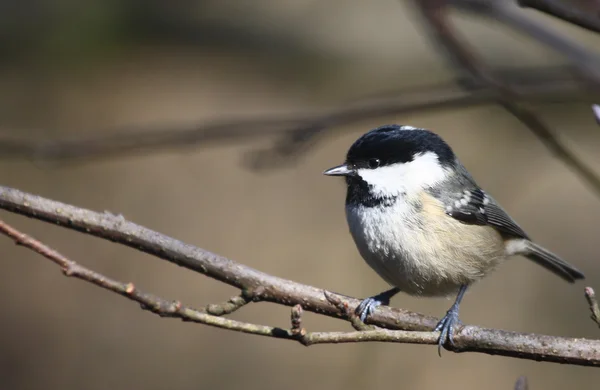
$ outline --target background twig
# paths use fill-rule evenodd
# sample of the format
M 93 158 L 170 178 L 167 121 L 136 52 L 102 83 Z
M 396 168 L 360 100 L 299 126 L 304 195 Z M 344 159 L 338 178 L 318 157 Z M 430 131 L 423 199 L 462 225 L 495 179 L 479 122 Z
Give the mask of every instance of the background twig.
M 278 137 L 279 141 L 273 149 L 253 154 L 252 166 L 259 167 L 266 166 L 265 161 L 276 158 L 297 156 L 301 144 L 305 145 L 319 133 L 335 133 L 337 126 L 387 115 L 433 110 L 451 109 L 496 103 L 494 95 L 488 88 L 460 79 L 454 83 L 402 90 L 391 96 L 384 96 L 364 98 L 331 109 L 283 116 L 268 116 L 260 118 L 242 118 L 238 120 L 215 120 L 196 126 L 165 126 L 159 129 L 130 129 L 97 131 L 99 135 L 52 140 L 24 139 L 0 137 L 0 158 L 23 158 L 42 162 L 57 163 L 75 160 L 88 160 L 178 148 L 204 147 L 221 142 L 238 142 L 259 137 Z M 508 83 L 521 85 L 520 99 L 535 102 L 559 102 L 578 100 L 591 101 L 592 96 L 582 95 L 582 87 L 562 67 L 531 70 L 516 70 L 502 73 Z M 466 85 L 466 91 L 461 91 L 455 85 Z
M 579 4 L 575 1 L 569 0 L 565 2 L 558 0 L 518 0 L 518 4 L 522 7 L 527 7 L 531 8 L 584 28 L 596 32 L 600 32 L 600 8 L 584 10 L 579 8 Z M 592 4 L 593 2 L 587 2 Z
M 477 56 L 464 40 L 460 38 L 451 25 L 448 15 L 449 3 L 444 0 L 417 0 L 416 5 L 421 11 L 431 31 L 433 39 L 443 47 L 451 62 L 468 74 L 477 82 L 487 86 L 495 97 L 496 102 L 524 124 L 548 149 L 552 154 L 568 166 L 579 176 L 590 185 L 596 194 L 600 196 L 600 177 L 588 166 L 565 146 L 534 112 L 522 106 L 517 100 L 519 91 L 506 84 L 494 74 L 493 70 L 488 67 Z M 497 2 L 493 1 L 485 4 L 494 4 Z
M 520 377 L 519 377 L 515 384 L 514 389 L 515 390 L 528 390 L 529 386 L 528 387 L 528 382 L 527 377 L 523 376 L 522 376 Z

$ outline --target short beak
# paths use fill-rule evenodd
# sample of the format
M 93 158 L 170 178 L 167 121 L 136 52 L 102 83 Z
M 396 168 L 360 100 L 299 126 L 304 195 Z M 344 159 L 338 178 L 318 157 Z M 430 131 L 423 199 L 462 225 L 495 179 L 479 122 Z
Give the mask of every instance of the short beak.
M 333 176 L 350 176 L 354 174 L 354 170 L 348 168 L 347 165 L 343 164 L 329 169 L 323 172 L 324 175 Z

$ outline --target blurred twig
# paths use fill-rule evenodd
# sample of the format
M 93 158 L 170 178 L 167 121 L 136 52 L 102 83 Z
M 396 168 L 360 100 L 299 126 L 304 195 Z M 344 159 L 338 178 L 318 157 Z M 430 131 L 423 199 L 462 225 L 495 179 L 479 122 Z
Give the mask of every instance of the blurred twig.
M 600 105 L 594 104 L 592 106 L 592 110 L 595 118 L 598 124 L 600 124 Z
M 565 146 L 534 112 L 520 104 L 517 99 L 520 93 L 518 89 L 507 84 L 494 74 L 493 70 L 485 65 L 468 45 L 465 40 L 460 38 L 452 26 L 448 15 L 450 3 L 460 3 L 459 1 L 435 0 L 416 0 L 416 5 L 421 11 L 430 29 L 433 38 L 444 48 L 452 63 L 471 76 L 474 80 L 488 87 L 495 96 L 495 101 L 529 128 L 536 137 L 558 158 L 589 184 L 596 193 L 600 196 L 600 177 L 580 159 Z M 464 3 L 473 4 L 485 3 L 488 8 L 497 2 L 496 0 L 484 2 L 480 1 L 468 0 Z
M 528 387 L 528 382 L 527 377 L 523 376 L 522 376 L 520 377 L 519 377 L 515 384 L 514 389 L 515 390 L 528 390 L 529 386 Z
M 462 11 L 493 19 L 547 46 L 568 59 L 570 63 L 580 76 L 589 83 L 588 87 L 600 91 L 600 55 L 588 49 L 569 37 L 534 19 L 527 17 L 512 1 L 506 0 L 438 0 L 441 6 L 451 6 Z M 568 21 L 565 16 L 561 19 Z
M 0 208 L 9 211 L 92 235 L 134 248 L 205 275 L 240 289 L 246 301 L 266 301 L 289 306 L 301 305 L 304 310 L 344 319 L 346 314 L 326 297 L 336 297 L 353 311 L 360 300 L 269 275 L 228 259 L 127 221 L 123 217 L 105 213 L 99 213 L 54 201 L 6 187 L 0 187 Z M 20 244 L 34 250 L 60 265 L 67 275 L 73 276 L 107 289 L 142 304 L 143 308 L 163 316 L 180 318 L 226 329 L 266 336 L 297 340 L 305 344 L 369 341 L 382 341 L 427 344 L 435 344 L 439 334 L 431 331 L 438 320 L 418 313 L 386 307 L 378 307 L 367 322 L 387 329 L 380 329 L 352 332 L 306 333 L 304 337 L 300 332 L 230 320 L 186 307 L 179 303 L 166 300 L 140 291 L 131 283 L 121 283 L 94 272 L 68 259 L 39 242 L 17 231 L 4 223 L 0 223 L 0 232 L 9 236 Z M 590 366 L 600 366 L 600 340 L 592 340 L 510 332 L 464 325 L 455 336 L 456 352 L 470 351 L 543 361 Z M 388 329 L 403 329 L 405 331 L 391 331 Z
M 580 9 L 574 0 L 567 0 L 566 2 L 558 0 L 516 0 L 521 7 L 529 7 L 571 23 L 592 31 L 600 32 L 600 7 L 596 7 L 596 12 Z M 590 0 L 588 3 L 592 3 Z
M 585 290 L 585 295 L 589 305 L 591 313 L 591 318 L 600 328 L 600 310 L 597 299 L 596 298 L 595 291 L 590 287 L 586 287 Z
M 166 126 L 161 129 L 126 129 L 105 135 L 107 131 L 101 131 L 96 135 L 52 140 L 0 138 L 0 158 L 25 158 L 40 162 L 57 163 L 75 160 L 104 158 L 129 155 L 136 153 L 205 146 L 219 142 L 230 142 L 267 136 L 280 138 L 273 149 L 254 155 L 253 166 L 261 167 L 270 160 L 282 157 L 293 157 L 302 150 L 299 145 L 307 145 L 318 133 L 336 131 L 336 126 L 392 114 L 474 106 L 495 103 L 493 92 L 480 85 L 470 84 L 465 92 L 457 89 L 455 84 L 465 84 L 464 79 L 454 83 L 402 90 L 393 96 L 364 98 L 332 109 L 281 116 L 268 116 L 260 118 L 242 118 L 238 120 L 215 121 L 197 126 L 182 127 Z M 564 101 L 582 98 L 582 89 L 575 79 L 563 69 L 549 68 L 524 71 L 518 70 L 503 73 L 507 83 L 522 85 L 521 99 L 533 102 Z

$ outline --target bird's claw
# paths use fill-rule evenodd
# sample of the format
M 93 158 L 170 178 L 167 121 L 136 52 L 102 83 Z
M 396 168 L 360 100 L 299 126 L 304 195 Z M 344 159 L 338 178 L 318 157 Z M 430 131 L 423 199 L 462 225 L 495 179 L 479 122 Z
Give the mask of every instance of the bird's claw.
M 363 323 L 367 318 L 378 306 L 385 305 L 389 305 L 391 297 L 397 294 L 400 290 L 398 288 L 394 288 L 373 296 L 365 299 L 357 306 L 355 313 Z
M 453 305 L 447 312 L 445 316 L 439 321 L 434 330 L 435 331 L 441 331 L 440 336 L 438 340 L 438 353 L 441 357 L 441 349 L 447 340 L 449 345 L 453 347 L 455 346 L 453 337 L 455 328 L 457 325 L 461 325 L 459 318 L 459 313 L 458 306 Z
M 365 299 L 360 303 L 356 309 L 356 314 L 363 323 L 366 319 L 374 310 L 374 309 L 384 303 L 374 297 L 370 297 Z

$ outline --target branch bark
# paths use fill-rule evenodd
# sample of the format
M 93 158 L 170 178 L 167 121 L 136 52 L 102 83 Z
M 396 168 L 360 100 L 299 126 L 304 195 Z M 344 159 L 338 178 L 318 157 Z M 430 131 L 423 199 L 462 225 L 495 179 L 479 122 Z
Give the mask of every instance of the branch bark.
M 435 344 L 437 339 L 437 332 L 396 331 L 381 329 L 357 332 L 306 332 L 294 327 L 293 321 L 291 330 L 243 322 L 224 318 L 185 306 L 180 302 L 167 300 L 148 293 L 142 292 L 131 283 L 125 283 L 114 280 L 79 264 L 39 241 L 19 231 L 0 219 L 0 233 L 12 238 L 16 244 L 21 245 L 38 253 L 60 266 L 64 274 L 69 277 L 74 277 L 123 296 L 140 304 L 142 308 L 163 317 L 171 317 L 234 331 L 257 335 L 298 341 L 307 346 L 316 344 L 379 341 L 421 344 Z M 301 312 L 296 309 L 297 314 L 293 317 L 298 324 Z M 238 308 L 242 306 L 238 303 L 234 303 L 231 307 Z M 233 300 L 239 302 L 239 298 Z
M 267 301 L 289 306 L 301 305 L 304 310 L 349 320 L 347 314 L 333 301 L 340 300 L 352 312 L 360 300 L 269 275 L 223 257 L 193 246 L 125 220 L 123 216 L 95 212 L 47 199 L 10 188 L 0 186 L 0 208 L 29 217 L 52 223 L 134 248 L 208 276 L 242 290 L 244 299 L 250 301 Z M 418 313 L 380 306 L 369 319 L 369 323 L 387 328 L 355 332 L 345 332 L 305 333 L 310 336 L 304 340 L 292 331 L 263 325 L 249 324 L 219 317 L 139 291 L 132 283 L 122 283 L 98 274 L 70 260 L 40 243 L 0 222 L 0 231 L 19 243 L 33 249 L 60 265 L 68 275 L 77 277 L 136 301 L 144 308 L 164 316 L 180 318 L 232 330 L 266 336 L 298 340 L 305 344 L 371 341 L 406 342 L 426 344 L 435 344 L 439 333 L 431 332 L 438 320 Z M 456 352 L 472 351 L 535 360 L 590 366 L 600 366 L 600 340 L 593 340 L 511 332 L 465 325 L 455 335 Z M 393 332 L 388 329 L 403 329 Z

